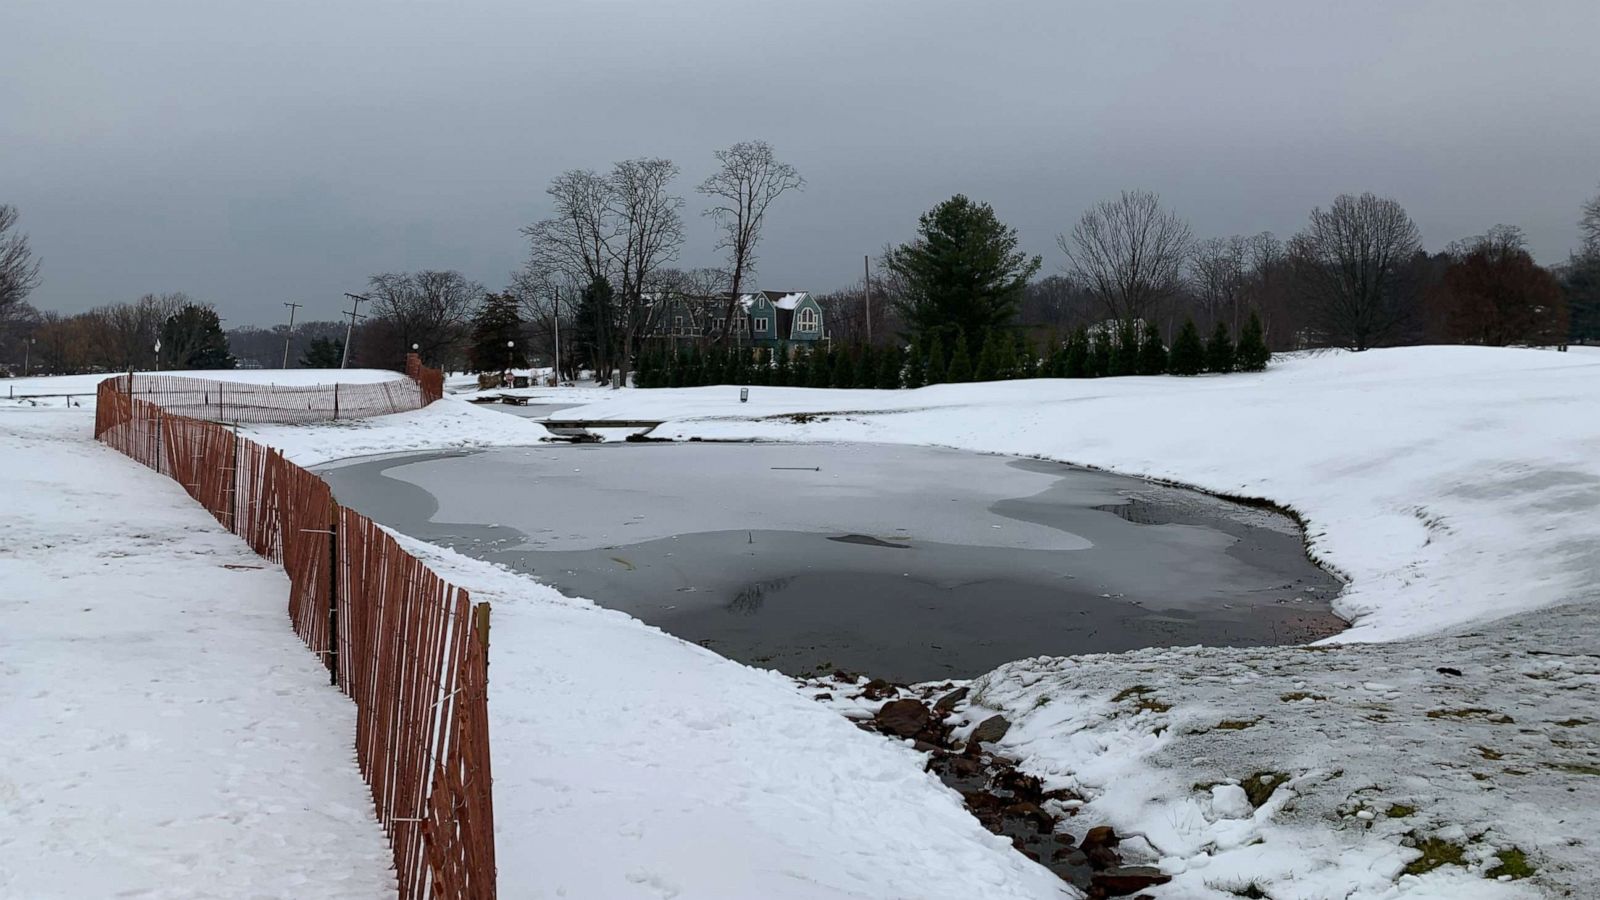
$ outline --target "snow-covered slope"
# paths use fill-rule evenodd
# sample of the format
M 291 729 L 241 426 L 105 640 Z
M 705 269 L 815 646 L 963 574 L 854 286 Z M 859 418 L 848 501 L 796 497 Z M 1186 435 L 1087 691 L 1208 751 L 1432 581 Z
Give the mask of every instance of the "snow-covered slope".
M 401 373 L 388 370 L 371 369 L 238 369 L 234 370 L 194 370 L 147 372 L 140 374 L 180 376 L 250 384 L 268 384 L 301 386 L 340 383 L 351 384 L 379 382 L 404 378 Z M 15 397 L 78 395 L 94 395 L 100 382 L 119 373 L 98 373 L 100 374 L 25 377 L 0 380 L 0 398 Z
M 288 579 L 222 528 L 175 483 L 92 441 L 93 415 L 77 410 L 0 407 L 0 788 L 0 898 L 392 897 L 395 889 L 389 849 L 350 751 L 355 708 L 328 683 L 326 671 L 290 630 L 285 614 Z

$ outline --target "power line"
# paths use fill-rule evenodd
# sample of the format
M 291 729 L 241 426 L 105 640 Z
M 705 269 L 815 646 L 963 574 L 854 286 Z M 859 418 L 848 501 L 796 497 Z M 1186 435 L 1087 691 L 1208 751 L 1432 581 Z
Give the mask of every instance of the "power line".
M 294 318 L 297 309 L 302 307 L 302 304 L 291 302 L 284 302 L 284 305 L 290 308 L 289 320 L 285 337 L 285 343 L 282 368 L 287 369 L 288 365 Z

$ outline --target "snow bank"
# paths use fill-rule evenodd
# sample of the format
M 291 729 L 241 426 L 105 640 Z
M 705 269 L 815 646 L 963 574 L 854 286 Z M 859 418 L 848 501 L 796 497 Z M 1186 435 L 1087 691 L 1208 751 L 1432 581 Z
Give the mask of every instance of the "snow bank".
M 861 731 L 831 711 L 797 694 L 785 676 L 740 665 L 621 614 L 569 599 L 518 574 L 401 536 L 402 543 L 438 573 L 493 604 L 489 704 L 495 773 L 496 841 L 501 895 L 585 898 L 913 898 L 1040 898 L 1076 896 L 1074 891 L 977 824 L 955 794 L 923 771 L 920 753 Z
M 1279 363 L 1266 373 L 1217 377 L 1041 380 L 938 386 L 912 391 L 839 391 L 755 387 L 743 405 L 734 387 L 619 392 L 604 402 L 560 412 L 554 418 L 657 418 L 670 420 L 653 434 L 660 437 L 917 443 L 1052 459 L 1182 482 L 1225 494 L 1268 499 L 1292 507 L 1306 519 L 1312 554 L 1352 581 L 1335 607 L 1356 625 L 1337 640 L 1391 640 L 1591 597 L 1600 581 L 1600 413 L 1600 358 L 1593 354 L 1458 347 L 1423 347 L 1307 356 Z
M 81 411 L 0 408 L 0 485 L 6 525 L 0 568 L 0 896 L 16 898 L 290 896 L 357 898 L 393 897 L 391 856 L 350 750 L 355 708 L 327 683 L 327 672 L 294 636 L 285 617 L 286 577 L 221 528 L 173 482 L 91 441 L 93 415 Z
M 238 383 L 298 386 L 340 383 L 360 384 L 402 379 L 404 375 L 396 371 L 374 369 L 237 369 L 233 370 L 190 370 L 141 372 L 137 374 L 181 376 Z M 23 377 L 0 380 L 0 396 L 11 397 L 86 395 L 91 403 L 99 382 L 122 373 L 99 373 L 80 375 Z

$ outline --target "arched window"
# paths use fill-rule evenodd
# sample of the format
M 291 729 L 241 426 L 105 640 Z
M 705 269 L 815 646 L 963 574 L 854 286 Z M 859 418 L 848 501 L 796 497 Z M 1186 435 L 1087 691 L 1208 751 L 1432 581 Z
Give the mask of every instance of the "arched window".
M 810 307 L 805 307 L 799 310 L 797 321 L 797 330 L 806 333 L 816 333 L 819 329 L 819 317 L 817 311 Z

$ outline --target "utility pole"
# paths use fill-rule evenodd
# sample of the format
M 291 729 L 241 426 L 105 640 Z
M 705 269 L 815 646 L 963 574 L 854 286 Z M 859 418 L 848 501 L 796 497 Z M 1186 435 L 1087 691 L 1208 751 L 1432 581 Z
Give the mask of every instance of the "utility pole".
M 284 305 L 290 308 L 288 327 L 285 337 L 285 343 L 282 368 L 287 369 L 288 365 L 294 318 L 297 310 L 302 304 L 291 302 L 284 302 Z
M 560 287 L 554 287 L 552 294 L 552 299 L 554 330 L 554 371 L 553 386 L 559 386 L 561 382 L 560 349 L 559 314 L 559 301 Z
M 347 333 L 340 364 L 340 370 L 346 368 L 353 331 L 353 327 L 357 319 L 363 319 L 367 317 L 358 315 L 359 303 L 364 302 L 372 302 L 371 298 L 346 292 L 345 296 L 352 300 L 352 309 L 346 313 L 350 318 L 347 328 Z
M 864 297 L 866 320 L 866 339 L 869 347 L 872 343 L 871 285 L 870 280 L 870 256 L 864 254 Z

